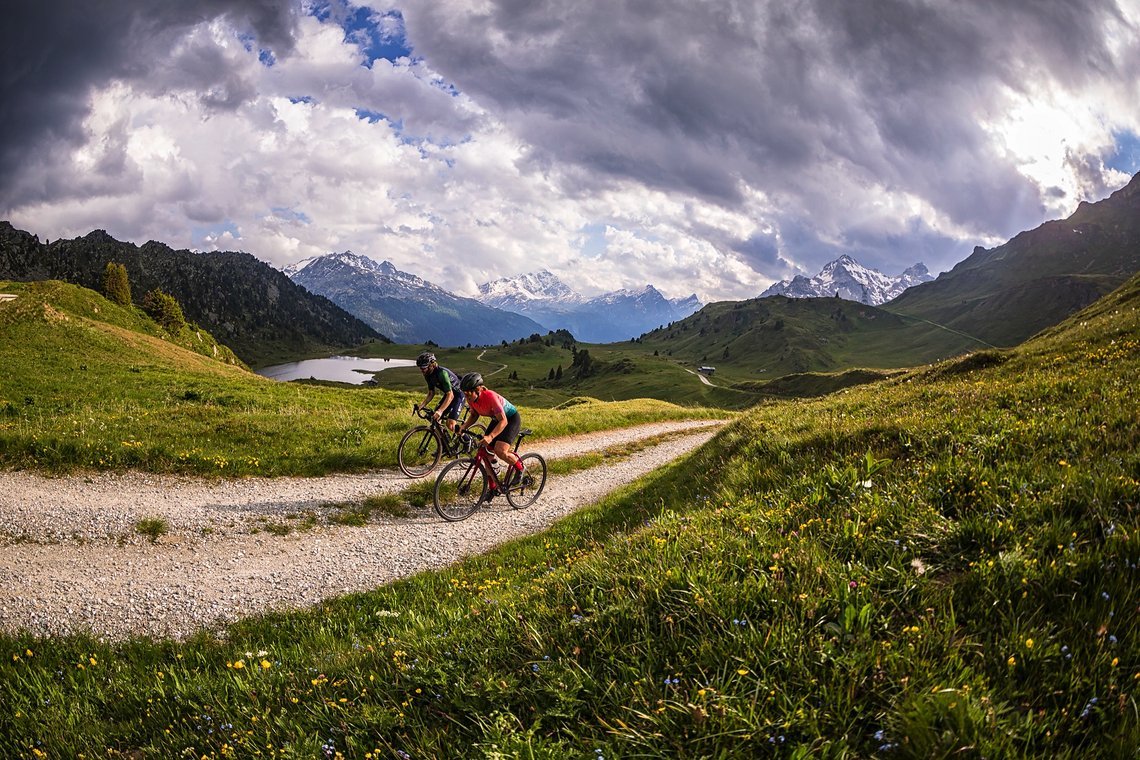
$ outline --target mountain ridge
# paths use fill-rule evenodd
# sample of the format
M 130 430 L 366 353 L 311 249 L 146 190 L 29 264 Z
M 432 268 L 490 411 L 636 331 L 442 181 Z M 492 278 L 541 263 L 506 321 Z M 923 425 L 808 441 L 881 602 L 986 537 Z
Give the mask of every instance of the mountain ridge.
M 251 366 L 341 349 L 371 340 L 388 340 L 384 336 L 326 298 L 309 292 L 269 265 L 248 253 L 177 250 L 153 240 L 141 246 L 116 240 L 104 230 L 95 230 L 82 237 L 42 244 L 36 235 L 17 229 L 7 221 L 0 221 L 0 279 L 24 281 L 56 279 L 101 291 L 103 271 L 109 261 L 125 265 L 136 302 L 148 291 L 158 288 L 176 297 L 188 319 L 201 325 Z
M 401 271 L 388 261 L 378 262 L 368 257 L 347 251 L 312 257 L 285 268 L 282 272 L 300 286 L 324 296 L 399 343 L 434 343 L 438 345 L 491 344 L 548 331 L 544 326 L 522 315 L 494 308 L 474 299 L 458 296 L 416 275 Z
M 925 319 L 975 336 L 998 346 L 1014 346 L 1121 286 L 1140 266 L 1140 172 L 1128 184 L 1101 201 L 1080 203 L 1075 213 L 1064 219 L 1047 221 L 1036 228 L 1019 233 L 1004 244 L 991 249 L 976 246 L 971 255 L 934 280 L 912 287 L 884 307 L 895 313 Z

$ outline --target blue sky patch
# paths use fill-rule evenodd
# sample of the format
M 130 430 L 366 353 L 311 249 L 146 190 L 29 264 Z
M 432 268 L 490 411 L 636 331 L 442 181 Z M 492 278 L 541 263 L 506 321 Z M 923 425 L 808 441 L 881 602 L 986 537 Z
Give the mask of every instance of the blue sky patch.
M 271 207 L 270 211 L 272 215 L 280 219 L 300 222 L 305 225 L 311 224 L 311 218 L 303 212 L 286 207 Z
M 236 240 L 240 240 L 241 236 L 237 226 L 233 221 L 228 220 L 221 223 L 207 226 L 191 226 L 191 247 L 196 250 L 213 250 L 217 244 L 213 242 L 207 242 L 207 237 L 215 240 L 228 232 Z
M 239 41 L 247 52 L 257 51 L 258 59 L 260 63 L 267 67 L 272 67 L 276 62 L 276 58 L 271 50 L 261 48 L 257 46 L 257 39 L 252 33 L 242 32 L 236 35 Z
M 1140 171 L 1140 136 L 1130 131 L 1114 133 L 1115 151 L 1104 160 L 1107 167 L 1133 175 Z
M 601 257 L 607 249 L 606 231 L 607 225 L 602 223 L 594 223 L 583 226 L 579 231 L 582 236 L 581 254 L 593 258 Z
M 383 113 L 363 108 L 356 108 L 355 112 L 358 118 L 366 120 L 370 123 L 375 123 L 382 120 L 386 120 L 388 118 Z
M 404 20 L 400 11 L 395 9 L 384 12 L 378 12 L 366 7 L 358 7 L 341 0 L 329 1 L 310 5 L 309 14 L 323 23 L 337 23 L 343 29 L 346 41 L 357 46 L 365 58 L 364 65 L 369 69 L 376 60 L 382 59 L 394 62 L 402 57 L 412 58 L 412 49 L 405 36 Z

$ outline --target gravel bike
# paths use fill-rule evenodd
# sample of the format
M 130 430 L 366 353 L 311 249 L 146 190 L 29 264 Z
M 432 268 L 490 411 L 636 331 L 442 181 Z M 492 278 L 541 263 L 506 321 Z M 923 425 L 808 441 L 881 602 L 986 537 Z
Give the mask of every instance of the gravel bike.
M 410 478 L 417 478 L 425 476 L 437 467 L 444 453 L 453 458 L 465 453 L 469 454 L 474 448 L 476 438 L 469 433 L 461 437 L 455 436 L 442 421 L 434 418 L 431 410 L 415 405 L 413 413 L 429 423 L 414 428 L 405 434 L 398 445 L 397 456 L 399 469 Z M 477 435 L 485 434 L 485 426 L 475 425 L 470 429 Z
M 520 479 L 518 472 L 509 466 L 501 476 L 494 467 L 496 459 L 486 445 L 480 445 L 474 457 L 458 459 L 444 467 L 436 480 L 433 497 L 435 510 L 446 521 L 458 521 L 467 518 L 482 504 L 501 494 L 514 509 L 522 509 L 534 503 L 544 488 L 547 476 L 547 466 L 543 457 L 535 452 L 519 455 L 525 468 Z M 523 428 L 516 439 L 513 450 L 516 454 L 523 439 L 534 431 Z

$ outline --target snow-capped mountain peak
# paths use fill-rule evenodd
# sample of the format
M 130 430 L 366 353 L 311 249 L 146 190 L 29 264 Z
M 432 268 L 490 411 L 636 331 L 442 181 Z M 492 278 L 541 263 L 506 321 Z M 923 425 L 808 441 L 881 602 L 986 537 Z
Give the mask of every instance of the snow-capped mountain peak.
M 537 300 L 552 300 L 568 303 L 576 303 L 581 301 L 581 297 L 573 291 L 555 275 L 547 270 L 542 270 L 537 272 L 502 278 L 479 286 L 479 300 L 488 303 L 500 302 L 504 303 L 519 304 Z
M 496 342 L 542 331 L 542 325 L 528 318 L 490 308 L 476 300 L 457 296 L 416 275 L 401 271 L 389 261 L 380 262 L 346 251 L 307 259 L 284 269 L 285 273 L 301 286 L 326 297 L 398 342 L 418 343 L 432 340 L 446 344 Z
M 315 277 L 324 280 L 334 277 L 346 277 L 354 275 L 366 275 L 372 277 L 379 277 L 389 287 L 416 290 L 443 291 L 437 286 L 413 274 L 401 271 L 389 261 L 378 262 L 371 258 L 347 251 L 308 258 L 287 267 L 282 271 L 292 279 L 302 281 L 311 280 Z
M 638 290 L 620 289 L 587 299 L 574 292 L 549 271 L 542 271 L 501 279 L 479 286 L 479 300 L 488 305 L 525 315 L 553 329 L 566 328 L 580 340 L 588 342 L 607 342 L 629 339 L 661 325 L 686 317 L 700 309 L 702 305 L 695 294 L 683 299 L 668 299 L 650 283 Z
M 648 284 L 640 290 L 622 289 L 609 292 L 601 295 L 591 300 L 600 304 L 611 304 L 623 301 L 631 301 L 637 303 L 666 303 L 667 299 L 652 285 Z
M 760 297 L 779 295 L 798 298 L 813 297 L 839 297 L 872 305 L 879 305 L 893 299 L 910 286 L 935 279 L 922 263 L 915 264 L 896 277 L 892 277 L 862 265 L 849 255 L 845 254 L 823 266 L 817 275 L 811 278 L 801 275 L 774 284 L 762 293 Z

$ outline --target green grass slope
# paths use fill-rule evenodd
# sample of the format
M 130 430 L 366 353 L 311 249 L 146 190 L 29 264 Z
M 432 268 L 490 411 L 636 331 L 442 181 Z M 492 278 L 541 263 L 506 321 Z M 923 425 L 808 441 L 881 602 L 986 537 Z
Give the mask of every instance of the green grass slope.
M 241 360 L 228 348 L 199 326 L 189 322 L 176 332 L 171 332 L 159 326 L 138 307 L 125 308 L 108 300 L 96 292 L 59 281 L 9 282 L 0 280 L 0 297 L 15 296 L 10 300 L 2 301 L 4 307 L 0 314 L 0 322 L 12 328 L 18 323 L 35 323 L 52 327 L 42 331 L 43 336 L 53 336 L 56 350 L 67 353 L 67 342 L 59 339 L 77 327 L 81 334 L 125 337 L 137 332 L 134 341 L 157 347 L 166 345 L 178 347 L 227 365 L 242 365 Z M 113 360 L 114 352 L 109 352 L 99 358 Z M 81 340 L 77 348 L 84 348 Z
M 201 330 L 186 330 L 176 336 L 167 335 L 139 313 L 113 304 L 95 292 L 59 281 L 0 284 L 0 292 L 17 295 L 0 305 L 0 466 L 54 470 L 122 468 L 221 475 L 318 474 L 395 466 L 395 449 L 401 436 L 416 420 L 409 415 L 412 404 L 422 398 L 422 390 L 412 393 L 373 388 L 320 387 L 270 381 L 239 366 L 232 354 Z M 722 413 L 649 400 L 610 403 L 595 402 L 561 412 L 524 407 L 527 423 L 537 431 L 534 439 L 660 420 L 715 416 Z
M 858 367 L 883 369 L 915 366 L 988 346 L 983 342 L 919 319 L 903 317 L 873 306 L 834 298 L 794 299 L 779 296 L 738 302 L 712 303 L 693 316 L 643 335 L 640 348 L 686 362 L 691 367 L 707 364 L 715 366 L 718 379 L 729 384 L 773 379 L 789 374 L 809 372 L 830 372 Z
M 1140 679 L 1140 385 L 1140 277 L 1059 327 L 1012 351 L 987 351 L 819 399 L 763 403 L 695 455 L 535 536 L 454 566 L 303 612 L 268 615 L 184 643 L 0 637 L 0 744 L 23 756 L 121 753 L 130 756 L 559 757 L 887 757 L 1134 758 L 1140 738 L 1136 692 Z

